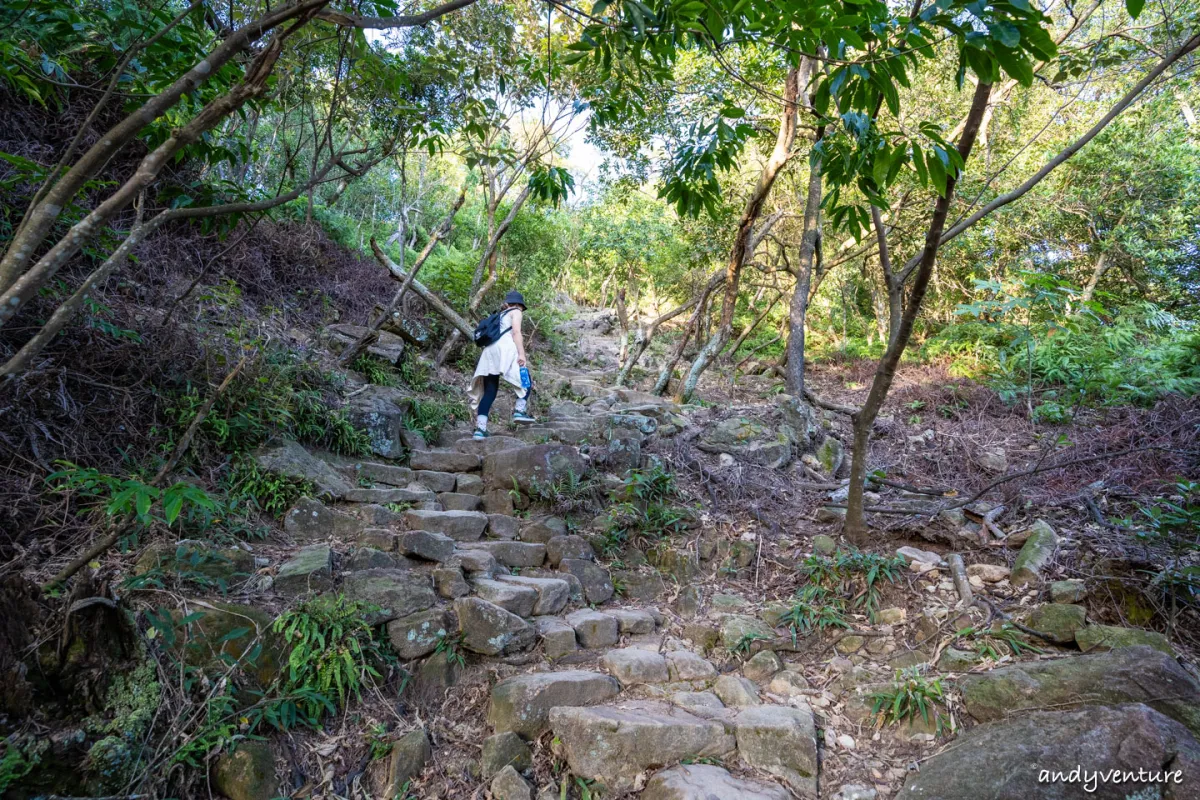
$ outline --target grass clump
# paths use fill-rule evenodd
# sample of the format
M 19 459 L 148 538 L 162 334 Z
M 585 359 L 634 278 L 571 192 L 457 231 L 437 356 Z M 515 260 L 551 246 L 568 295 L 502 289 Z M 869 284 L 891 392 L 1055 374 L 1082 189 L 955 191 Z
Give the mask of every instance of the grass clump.
M 609 556 L 629 544 L 645 549 L 687 529 L 694 519 L 692 510 L 673 504 L 679 493 L 673 474 L 661 464 L 655 463 L 648 467 L 627 472 L 620 487 L 610 495 L 614 503 L 608 510 L 604 549 Z
M 898 556 L 887 556 L 869 552 L 840 550 L 832 556 L 812 555 L 799 566 L 799 573 L 813 584 L 848 601 L 849 605 L 862 608 L 869 612 L 877 610 L 880 584 L 885 581 L 891 583 L 902 573 L 905 565 L 903 558 Z
M 897 671 L 891 685 L 874 691 L 870 696 L 872 711 L 877 720 L 877 728 L 887 724 L 897 724 L 915 721 L 918 716 L 927 723 L 933 722 L 937 735 L 956 729 L 953 718 L 944 708 L 946 697 L 940 678 L 936 677 L 930 678 L 924 675 L 920 667 L 912 667 Z

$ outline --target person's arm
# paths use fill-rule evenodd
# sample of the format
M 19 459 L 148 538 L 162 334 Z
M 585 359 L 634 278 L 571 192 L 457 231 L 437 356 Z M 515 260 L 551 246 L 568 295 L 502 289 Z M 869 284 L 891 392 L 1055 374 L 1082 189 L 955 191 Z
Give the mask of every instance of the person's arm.
M 527 362 L 526 356 L 521 328 L 523 319 L 522 311 L 518 308 L 514 308 L 510 314 L 510 323 L 511 329 L 518 355 L 518 362 L 520 366 L 526 366 Z

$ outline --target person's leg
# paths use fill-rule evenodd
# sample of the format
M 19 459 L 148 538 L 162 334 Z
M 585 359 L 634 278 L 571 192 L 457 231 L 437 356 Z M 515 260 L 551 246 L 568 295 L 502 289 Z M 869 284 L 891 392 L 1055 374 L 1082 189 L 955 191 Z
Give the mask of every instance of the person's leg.
M 483 393 L 478 407 L 476 429 L 487 432 L 488 415 L 498 393 L 500 379 L 500 375 L 488 375 L 483 378 Z
M 532 389 L 518 388 L 515 391 L 517 395 L 517 399 L 514 405 L 513 419 L 517 422 L 531 423 L 535 421 L 533 417 L 528 414 L 528 403 L 532 393 Z

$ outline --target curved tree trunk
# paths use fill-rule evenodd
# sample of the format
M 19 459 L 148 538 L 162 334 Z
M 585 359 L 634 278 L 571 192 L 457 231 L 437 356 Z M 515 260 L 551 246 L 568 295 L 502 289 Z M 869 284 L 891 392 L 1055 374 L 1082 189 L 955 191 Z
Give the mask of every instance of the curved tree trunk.
M 680 401 L 687 401 L 694 393 L 700 377 L 713 362 L 729 341 L 738 293 L 741 271 L 747 259 L 752 253 L 749 247 L 754 226 L 760 215 L 776 179 L 790 156 L 796 135 L 797 100 L 800 81 L 800 69 L 791 69 L 785 81 L 784 102 L 775 146 L 743 211 L 730 253 L 726 271 L 726 283 L 720 321 L 716 330 L 697 354 L 679 395 Z
M 675 367 L 681 359 L 688 343 L 691 338 L 699 329 L 700 321 L 704 314 L 707 307 L 709 298 L 714 291 L 723 284 L 727 277 L 725 271 L 720 271 L 712 276 L 697 299 L 697 305 L 674 352 L 662 368 L 652 390 L 654 394 L 662 394 L 666 392 Z

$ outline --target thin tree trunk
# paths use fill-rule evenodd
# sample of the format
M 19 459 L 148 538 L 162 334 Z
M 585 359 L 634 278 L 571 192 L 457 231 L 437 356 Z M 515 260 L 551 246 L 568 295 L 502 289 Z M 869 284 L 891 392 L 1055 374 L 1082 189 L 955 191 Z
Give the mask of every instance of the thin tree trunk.
M 1095 263 L 1090 277 L 1082 292 L 1081 299 L 1083 303 L 1087 303 L 1092 300 L 1096 289 L 1100 281 L 1108 269 L 1108 261 L 1109 253 L 1107 250 L 1101 252 Z
M 899 275 L 893 272 L 886 232 L 879 209 L 872 205 L 871 213 L 878 243 L 880 266 L 883 275 L 888 307 L 888 347 L 893 346 L 899 331 L 903 310 L 903 286 L 907 276 L 903 274 Z
M 867 399 L 853 418 L 853 450 L 845 526 L 845 533 L 852 543 L 862 546 L 867 534 L 863 512 L 863 496 L 870 432 L 894 378 L 896 368 L 907 345 L 929 284 L 942 238 L 942 233 L 954 195 L 957 180 L 955 176 L 947 178 L 944 195 L 938 198 L 926 237 L 926 242 L 919 260 L 908 305 L 902 317 L 896 337 L 879 362 Z M 976 87 L 971 107 L 958 148 L 965 169 L 988 103 L 991 85 L 980 82 Z
M 712 292 L 722 285 L 727 277 L 725 271 L 720 271 L 712 276 L 697 299 L 696 307 L 673 354 L 664 364 L 652 390 L 654 394 L 662 394 L 666 392 L 675 367 L 681 359 L 690 339 L 699 329 L 700 321 L 704 315 Z
M 748 257 L 752 255 L 748 248 L 755 223 L 758 219 L 778 175 L 790 157 L 796 134 L 797 100 L 800 81 L 800 69 L 791 69 L 785 79 L 784 100 L 776 143 L 748 200 L 740 220 L 728 261 L 720 321 L 715 332 L 697 354 L 679 395 L 681 401 L 688 401 L 694 393 L 701 376 L 727 344 L 732 331 L 732 324 L 738 293 L 741 271 Z
M 411 279 L 411 288 L 430 308 L 440 315 L 465 336 L 471 336 L 473 332 L 473 326 L 462 317 L 444 300 L 417 280 Z M 378 261 L 391 273 L 393 278 L 400 281 L 408 280 L 409 276 L 402 270 L 384 253 L 375 240 L 371 240 L 372 249 Z
M 746 328 L 735 341 L 724 357 L 728 358 L 731 362 L 736 356 L 736 353 L 749 337 L 771 312 L 782 297 L 782 293 L 777 293 L 776 295 L 762 312 Z
M 618 374 L 615 384 L 619 387 L 625 385 L 633 368 L 649 346 L 658 329 L 661 325 L 694 307 L 699 303 L 701 295 L 671 311 L 661 315 L 647 323 L 639 324 L 638 329 L 635 335 L 634 347 L 628 359 Z

